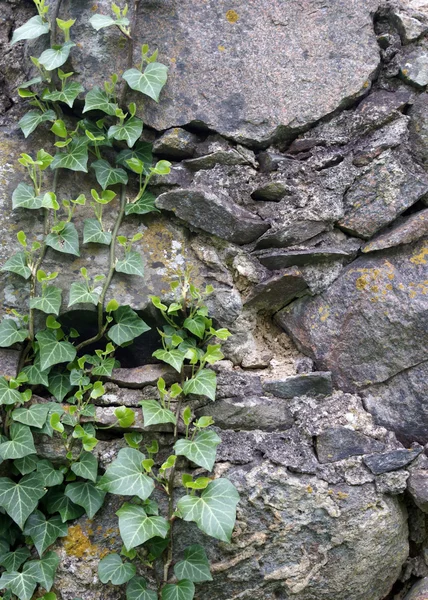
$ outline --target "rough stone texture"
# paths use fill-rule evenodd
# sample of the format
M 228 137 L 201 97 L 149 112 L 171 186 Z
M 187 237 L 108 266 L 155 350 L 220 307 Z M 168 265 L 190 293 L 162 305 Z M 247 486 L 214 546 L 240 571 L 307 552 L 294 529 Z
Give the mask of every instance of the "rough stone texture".
M 425 22 L 407 14 L 403 11 L 395 10 L 392 14 L 393 21 L 399 32 L 403 44 L 408 44 L 416 40 L 421 36 L 428 31 L 428 24 Z
M 412 462 L 423 450 L 422 446 L 417 448 L 406 450 L 407 449 L 393 451 L 386 453 L 374 454 L 363 458 L 364 463 L 375 475 L 397 470 L 406 466 Z
M 307 240 L 316 236 L 326 229 L 326 224 L 318 221 L 301 221 L 303 222 L 292 223 L 288 226 L 282 229 L 269 231 L 258 240 L 256 245 L 256 249 L 262 249 L 266 248 L 290 246 Z
M 16 350 L 8 349 L 4 348 L 0 348 L 0 376 L 9 378 L 16 377 L 17 371 L 20 355 L 20 351 Z
M 319 462 L 324 463 L 335 462 L 353 456 L 368 454 L 374 452 L 381 452 L 384 448 L 384 444 L 376 440 L 374 440 L 358 432 L 343 427 L 341 428 L 332 428 L 328 429 L 316 437 L 316 451 Z
M 424 163 L 428 163 L 428 94 L 424 93 L 419 96 L 415 101 L 409 112 L 410 120 L 409 131 L 410 129 L 410 140 L 413 152 L 420 161 Z
M 173 368 L 163 364 L 151 364 L 131 369 L 120 368 L 114 369 L 110 378 L 111 381 L 123 387 L 132 388 L 142 388 L 149 385 L 155 385 L 159 377 L 163 377 L 167 384 L 173 383 L 177 377 L 177 373 Z
M 196 143 L 198 139 L 197 136 L 181 128 L 174 128 L 167 131 L 153 143 L 153 152 L 162 157 L 169 159 L 183 159 L 192 157 L 196 150 L 197 145 Z
M 314 372 L 290 377 L 283 380 L 269 381 L 264 381 L 263 386 L 264 391 L 275 395 L 282 398 L 292 398 L 296 396 L 300 396 L 307 395 L 311 396 L 319 394 L 324 395 L 329 395 L 332 391 L 331 373 L 327 372 Z
M 294 267 L 283 271 L 273 276 L 254 287 L 250 295 L 245 301 L 245 306 L 274 313 L 284 307 L 295 298 L 299 296 L 307 290 L 307 284 L 300 271 Z
M 414 86 L 419 89 L 424 89 L 428 84 L 428 53 L 423 51 L 421 49 L 417 49 L 409 54 L 401 66 L 400 73 L 404 81 Z
M 415 584 L 407 595 L 406 595 L 404 600 L 425 600 L 428 596 L 428 577 L 427 577 Z
M 295 265 L 301 266 L 312 263 L 330 259 L 345 258 L 351 256 L 348 252 L 339 248 L 312 248 L 314 249 L 303 250 L 265 251 L 255 254 L 263 265 L 270 270 L 280 270 Z
M 416 241 L 420 238 L 428 235 L 428 209 L 424 209 L 408 217 L 398 221 L 397 225 L 393 227 L 389 230 L 377 236 L 363 247 L 361 252 L 366 253 L 391 247 L 404 244 L 408 244 Z
M 420 470 L 414 470 L 411 474 L 408 481 L 408 490 L 412 498 L 415 503 L 424 513 L 428 513 L 428 471 Z

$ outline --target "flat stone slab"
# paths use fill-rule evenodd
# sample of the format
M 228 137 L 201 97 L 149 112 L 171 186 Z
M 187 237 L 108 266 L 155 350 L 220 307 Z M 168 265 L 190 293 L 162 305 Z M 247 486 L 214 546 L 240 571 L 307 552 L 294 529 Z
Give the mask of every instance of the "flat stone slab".
M 196 135 L 181 128 L 172 128 L 164 133 L 153 143 L 153 152 L 165 158 L 178 160 L 191 158 L 195 152 L 198 139 Z
M 416 157 L 425 164 L 428 164 L 428 93 L 421 93 L 416 99 L 409 111 L 410 121 L 409 125 L 410 139 L 412 150 Z
M 156 206 L 161 209 L 171 211 L 177 216 L 193 226 L 218 236 L 236 244 L 247 244 L 255 240 L 268 230 L 269 224 L 263 221 L 245 209 L 231 202 L 227 196 L 221 196 L 202 190 L 190 189 L 180 189 L 161 194 L 156 201 Z
M 415 503 L 423 512 L 428 513 L 428 471 L 424 470 L 413 470 L 409 478 L 407 483 L 408 491 Z M 428 593 L 428 586 L 426 592 Z
M 424 209 L 403 219 L 396 227 L 384 233 L 377 236 L 362 248 L 362 252 L 366 253 L 391 247 L 404 244 L 408 244 L 416 241 L 422 237 L 428 234 L 428 209 Z
M 403 80 L 412 85 L 418 89 L 424 89 L 428 84 L 428 52 L 425 52 L 421 49 L 417 49 L 409 54 L 405 59 L 400 69 L 400 74 Z
M 375 454 L 364 456 L 363 461 L 373 474 L 377 475 L 400 469 L 408 465 L 419 456 L 423 450 L 423 446 L 418 448 L 406 449 L 401 449 L 379 454 Z
M 278 311 L 307 290 L 307 284 L 300 271 L 296 268 L 292 268 L 279 273 L 255 286 L 250 295 L 244 302 L 245 306 L 271 312 L 272 313 Z
M 273 271 L 279 270 L 293 266 L 302 266 L 330 259 L 333 260 L 343 258 L 351 257 L 356 254 L 340 248 L 311 248 L 302 250 L 286 250 L 260 251 L 254 252 L 254 256 L 256 256 L 263 266 Z
M 386 446 L 383 443 L 367 436 L 357 431 L 343 427 L 333 427 L 316 436 L 316 450 L 318 459 L 320 463 L 331 463 L 351 457 L 377 452 L 382 452 Z
M 286 227 L 269 230 L 257 241 L 255 248 L 257 250 L 278 247 L 285 247 L 300 243 L 314 237 L 327 229 L 327 224 L 322 221 L 315 221 L 304 220 L 288 224 Z
M 327 372 L 311 372 L 313 373 L 300 374 L 295 376 L 291 376 L 281 380 L 267 380 L 263 382 L 263 390 L 281 398 L 292 398 L 298 396 L 303 396 L 330 395 L 332 392 L 332 384 L 331 373 Z
M 109 380 L 119 386 L 131 388 L 142 388 L 151 385 L 155 385 L 160 377 L 164 378 L 167 384 L 177 381 L 178 375 L 175 369 L 167 365 L 151 364 L 147 364 L 142 366 L 133 368 L 120 368 L 114 369 Z

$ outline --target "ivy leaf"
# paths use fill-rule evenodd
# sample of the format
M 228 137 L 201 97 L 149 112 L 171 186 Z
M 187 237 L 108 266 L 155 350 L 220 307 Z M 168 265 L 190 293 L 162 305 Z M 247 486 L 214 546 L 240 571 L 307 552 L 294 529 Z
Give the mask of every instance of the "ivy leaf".
M 109 139 L 113 138 L 119 141 L 124 140 L 126 141 L 129 148 L 132 148 L 141 135 L 143 128 L 143 123 L 138 117 L 132 117 L 122 124 L 116 125 L 110 127 L 107 134 Z
M 42 428 L 47 418 L 48 413 L 50 409 L 49 404 L 37 404 L 30 407 L 29 409 L 25 408 L 19 408 L 14 410 L 11 415 L 13 420 L 21 423 L 31 427 Z
M 55 398 L 58 402 L 62 402 L 65 397 L 71 390 L 73 386 L 70 383 L 69 373 L 54 372 L 49 375 L 49 381 L 48 390 Z
M 105 584 L 110 581 L 114 585 L 121 585 L 127 582 L 135 576 L 136 572 L 136 566 L 130 563 L 123 563 L 122 560 L 118 554 L 110 554 L 99 562 L 98 569 L 98 575 L 101 582 Z
M 124 170 L 119 168 L 115 169 L 105 160 L 101 159 L 91 164 L 95 171 L 97 181 L 104 190 L 108 187 L 115 184 L 119 183 L 126 184 L 128 181 L 128 175 Z
M 176 418 L 174 414 L 171 410 L 163 408 L 160 403 L 155 400 L 145 400 L 141 402 L 143 412 L 144 420 L 144 425 L 145 427 L 158 424 L 169 423 L 176 424 Z
M 114 413 L 118 421 L 119 426 L 123 428 L 127 428 L 134 424 L 135 419 L 135 415 L 134 411 L 130 408 L 123 406 L 121 406 L 115 409 Z
M 194 496 L 184 496 L 178 502 L 177 507 L 182 519 L 186 521 L 194 521 L 203 532 L 210 536 L 225 542 L 230 542 L 236 518 L 236 506 L 239 500 L 238 492 L 230 481 L 226 479 L 217 479 L 210 483 L 207 488 L 203 491 L 200 497 Z
M 212 470 L 215 460 L 217 447 L 221 442 L 221 438 L 212 430 L 199 432 L 194 440 L 186 439 L 179 439 L 174 446 L 175 453 L 178 455 L 182 455 L 198 465 L 210 471 Z
M 173 349 L 168 351 L 160 349 L 154 352 L 153 356 L 166 363 L 173 367 L 177 372 L 181 372 L 181 370 L 185 356 L 185 353 L 177 349 Z
M 146 142 L 138 142 L 133 149 L 125 149 L 120 152 L 119 153 L 116 158 L 116 163 L 124 166 L 125 168 L 130 169 L 130 168 L 126 161 L 136 158 L 137 159 L 144 163 L 144 168 L 143 173 L 147 175 L 150 173 L 150 168 L 152 164 L 153 160 L 152 151 L 152 145 Z
M 106 358 L 101 361 L 99 365 L 92 369 L 91 374 L 101 376 L 107 377 L 111 377 L 113 369 L 116 367 L 116 359 L 111 357 L 112 358 Z
M 95 30 L 99 31 L 100 29 L 111 26 L 129 26 L 129 20 L 125 17 L 120 18 L 116 20 L 110 16 L 106 15 L 97 14 L 92 16 L 89 20 L 89 22 Z
M 125 215 L 136 214 L 142 215 L 147 214 L 153 212 L 160 212 L 155 205 L 156 197 L 151 193 L 146 191 L 136 202 L 127 204 L 125 210 Z
M 64 87 L 64 89 L 43 94 L 43 100 L 48 100 L 53 102 L 57 102 L 59 101 L 67 104 L 72 109 L 74 101 L 80 93 L 84 92 L 84 88 L 80 83 L 76 82 L 67 82 Z
M 76 483 L 72 483 L 67 486 L 64 493 L 72 502 L 84 508 L 89 518 L 93 518 L 95 514 L 102 506 L 104 501 L 105 493 L 101 491 L 91 483 L 87 482 L 78 482 Z
M 41 586 L 48 591 L 52 588 L 54 581 L 55 573 L 59 563 L 59 556 L 54 552 L 48 552 L 43 559 L 31 561 L 25 564 L 23 570 L 26 574 L 33 575 Z M 47 599 L 48 594 L 42 597 Z
M 14 465 L 22 475 L 28 474 L 36 470 L 37 466 L 39 460 L 37 455 L 36 454 L 32 455 L 28 455 L 22 458 L 14 460 Z
M 51 366 L 65 362 L 72 362 L 76 355 L 76 348 L 69 342 L 57 340 L 55 331 L 49 330 L 37 332 L 36 337 L 39 343 L 40 359 L 40 365 L 42 370 L 44 370 Z
M 205 332 L 205 318 L 199 315 L 195 315 L 197 316 L 190 318 L 186 318 L 183 324 L 183 327 L 188 330 L 199 338 L 203 339 Z
M 37 38 L 42 35 L 49 33 L 50 28 L 49 23 L 45 21 L 39 16 L 35 16 L 30 19 L 23 25 L 15 30 L 12 36 L 11 45 L 13 45 L 19 41 L 24 40 Z
M 186 580 L 182 580 L 175 584 L 167 584 L 163 586 L 162 593 L 162 600 L 193 600 L 195 591 L 195 585 L 190 581 Z
M 147 65 L 143 73 L 137 69 L 133 68 L 128 70 L 123 74 L 123 78 L 128 84 L 131 89 L 138 91 L 148 96 L 157 102 L 158 102 L 160 93 L 167 80 L 168 67 L 160 63 L 154 62 Z
M 84 110 L 83 108 L 83 113 L 93 110 L 99 110 L 111 116 L 115 116 L 118 106 L 110 101 L 110 99 L 106 92 L 102 90 L 98 87 L 95 87 L 86 94 Z
M 177 563 L 174 568 L 174 572 L 178 580 L 186 579 L 195 583 L 200 583 L 206 581 L 211 581 L 212 577 L 210 572 L 209 563 L 204 548 L 197 544 L 187 547 L 184 553 L 184 560 Z
M 54 158 L 51 164 L 51 169 L 64 168 L 75 171 L 87 172 L 88 153 L 87 138 L 79 137 L 74 139 L 67 147 L 65 152 L 57 153 Z
M 112 326 L 108 333 L 109 338 L 118 346 L 131 341 L 137 337 L 150 330 L 150 328 L 143 320 L 138 317 L 137 313 L 132 310 L 129 306 L 121 306 L 113 313 L 116 324 Z
M 80 256 L 79 249 L 79 243 L 78 234 L 74 224 L 69 222 L 65 225 L 63 230 L 59 233 L 53 232 L 48 235 L 45 240 L 45 244 L 60 252 L 70 254 L 76 256 Z
M 0 347 L 9 347 L 14 344 L 19 342 L 23 342 L 27 338 L 28 334 L 28 330 L 19 329 L 17 323 L 12 319 L 3 319 L 0 323 Z M 1 384 L 0 387 L 0 403 L 4 403 L 1 399 Z
M 31 537 L 38 552 L 41 558 L 44 552 L 44 551 L 60 537 L 66 537 L 68 533 L 68 528 L 66 524 L 63 524 L 59 516 L 55 516 L 48 520 L 45 517 L 40 511 L 36 511 L 30 515 L 25 525 L 24 534 Z
M 53 488 L 48 492 L 45 503 L 48 511 L 51 514 L 58 512 L 60 515 L 63 522 L 64 522 L 78 518 L 84 514 L 84 509 L 73 502 L 68 498 L 60 488 Z
M 142 466 L 142 462 L 145 458 L 144 454 L 133 448 L 122 448 L 119 452 L 117 457 L 107 469 L 105 473 L 100 480 L 97 487 L 105 492 L 109 492 L 113 494 L 122 495 L 137 496 L 145 501 L 151 494 L 154 488 L 153 480 L 145 474 Z
M 27 366 L 22 369 L 22 371 L 27 377 L 29 385 L 42 385 L 48 388 L 49 382 L 49 370 L 41 370 L 39 359 L 34 364 Z
M 21 208 L 34 209 L 41 209 L 43 201 L 41 196 L 36 196 L 35 193 L 34 187 L 21 182 L 14 191 L 12 195 L 12 203 L 13 209 Z
M 31 553 L 27 547 L 22 547 L 24 548 L 19 548 L 15 551 L 9 552 L 2 557 L 1 564 L 8 572 L 14 571 L 18 570 L 21 565 L 30 557 Z
M 22 400 L 21 393 L 16 389 L 10 388 L 8 381 L 4 377 L 0 377 L 0 405 L 10 405 L 18 403 L 19 404 Z
M 37 463 L 37 470 L 44 483 L 44 487 L 52 487 L 60 485 L 63 481 L 64 477 L 63 473 L 60 471 L 55 469 L 51 462 L 45 459 L 41 460 Z
M 31 572 L 24 572 L 20 573 L 16 571 L 9 573 L 3 573 L 0 579 L 0 588 L 10 590 L 20 600 L 31 600 L 32 597 L 37 585 L 37 580 Z
M 86 219 L 84 222 L 83 243 L 98 243 L 106 245 L 110 245 L 112 238 L 111 232 L 107 232 L 103 231 L 102 227 L 97 219 L 91 218 L 93 219 Z
M 166 538 L 169 530 L 169 524 L 167 520 L 162 517 L 156 516 L 148 516 L 142 507 L 126 503 L 116 513 L 119 517 L 119 528 L 122 539 L 127 550 L 131 549 L 145 543 L 148 540 L 154 537 Z
M 28 279 L 31 275 L 31 270 L 28 266 L 27 261 L 27 254 L 23 251 L 17 253 L 7 260 L 3 267 L 2 266 L 1 271 L 6 272 L 4 271 L 12 272 L 19 275 L 25 279 Z
M 84 479 L 88 479 L 95 483 L 97 479 L 98 467 L 98 462 L 96 457 L 90 452 L 83 452 L 80 457 L 79 461 L 72 464 L 71 469 L 76 475 Z
M 40 499 L 45 495 L 46 491 L 39 477 L 35 472 L 25 476 L 17 483 L 5 477 L 0 477 L 0 505 L 5 509 L 7 513 L 18 525 L 22 529 L 27 518 L 36 508 Z
M 147 585 L 145 580 L 141 577 L 134 577 L 129 583 L 126 589 L 126 600 L 159 600 L 156 592 L 152 590 L 147 589 Z
M 36 453 L 32 432 L 28 426 L 17 423 L 12 423 L 10 430 L 10 441 L 4 442 L 0 444 L 0 455 L 3 460 L 23 458 L 25 456 Z
M 26 139 L 38 126 L 40 124 L 47 121 L 55 121 L 56 116 L 53 110 L 49 110 L 44 113 L 38 110 L 31 110 L 23 116 L 18 123 Z
M 62 291 L 60 288 L 53 286 L 47 286 L 43 289 L 42 296 L 33 298 L 30 299 L 30 309 L 37 309 L 47 314 L 53 314 L 58 315 L 60 310 L 61 304 Z
M 71 284 L 70 288 L 70 292 L 69 301 L 68 307 L 78 303 L 88 303 L 92 304 L 97 305 L 100 296 L 101 290 L 97 290 L 89 291 L 86 283 L 80 283 L 76 282 Z
M 185 395 L 191 394 L 208 396 L 212 401 L 215 401 L 216 387 L 217 379 L 214 371 L 207 369 L 202 369 L 196 373 L 196 375 L 191 379 L 186 381 L 183 387 L 183 391 Z
M 130 275 L 137 275 L 144 278 L 144 267 L 141 256 L 138 252 L 134 251 L 130 251 L 125 254 L 124 259 L 117 262 L 115 268 L 116 272 L 124 273 Z
M 41 55 L 38 60 L 40 64 L 44 66 L 47 71 L 51 71 L 60 67 L 66 62 L 69 56 L 72 47 L 76 46 L 76 44 L 72 42 L 66 42 L 62 45 L 55 45 L 51 48 L 44 51 Z

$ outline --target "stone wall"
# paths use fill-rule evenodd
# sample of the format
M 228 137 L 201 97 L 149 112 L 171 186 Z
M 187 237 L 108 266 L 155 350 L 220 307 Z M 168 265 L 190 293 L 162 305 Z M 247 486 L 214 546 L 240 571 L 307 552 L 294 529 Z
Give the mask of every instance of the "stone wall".
M 155 182 L 159 214 L 127 219 L 123 230 L 144 233 L 138 248 L 145 258 L 145 281 L 116 273 L 110 294 L 153 321 L 148 294 L 167 296 L 167 283 L 177 268 L 191 263 L 196 281 L 215 285 L 210 307 L 218 324 L 230 328 L 234 335 L 224 345 L 225 360 L 218 367 L 219 385 L 216 403 L 196 408 L 213 416 L 223 439 L 214 474 L 226 474 L 239 489 L 238 523 L 232 544 L 207 542 L 215 579 L 198 590 L 197 600 L 396 600 L 403 598 L 417 578 L 428 576 L 428 462 L 424 447 L 428 442 L 428 60 L 428 3 L 424 0 L 383 3 L 379 0 L 229 0 L 151 0 L 140 3 L 138 40 L 159 48 L 161 61 L 169 66 L 170 76 L 159 105 L 147 100 L 137 111 L 147 125 L 142 138 L 153 143 L 154 156 L 174 162 L 170 175 Z M 30 77 L 27 57 L 44 49 L 38 44 L 8 46 L 12 30 L 33 15 L 31 1 L 0 0 L 0 173 L 0 262 L 12 253 L 19 228 L 41 233 L 43 224 L 22 211 L 11 211 L 11 194 L 23 175 L 16 160 L 20 152 L 53 147 L 46 128 L 25 141 L 17 125 L 26 105 L 16 95 L 16 86 Z M 57 549 L 62 559 L 55 590 L 62 600 L 117 600 L 125 598 L 122 589 L 100 585 L 95 572 L 100 555 L 122 545 L 113 519 L 117 501 L 111 498 L 93 522 L 81 517 Z M 138 401 L 154 396 L 158 374 L 172 375 L 149 363 L 158 340 L 149 332 L 119 356 L 122 366 L 107 384 L 108 394 L 98 400 L 97 419 L 110 425 L 115 405 L 135 407 L 137 429 L 148 438 L 157 436 L 166 455 L 172 437 L 168 429 L 144 428 Z M 63 0 L 61 12 L 77 20 L 74 33 L 79 42 L 69 62 L 87 90 L 113 71 L 123 70 L 126 59 L 119 33 L 110 28 L 95 35 L 87 23 L 94 6 L 86 0 Z M 107 265 L 106 251 L 89 244 L 79 258 L 64 255 L 60 284 L 66 288 L 84 265 L 92 275 Z M 0 274 L 0 302 L 4 311 L 25 306 L 27 292 L 15 275 Z M 63 199 L 90 190 L 94 176 L 61 175 L 58 195 Z M 113 430 L 96 448 L 104 468 L 122 446 L 121 432 Z M 83 304 L 70 314 L 64 305 L 63 318 L 78 319 L 90 330 L 94 316 Z M 39 436 L 39 451 L 60 463 L 61 451 L 48 437 Z M 12 375 L 18 351 L 0 353 L 1 371 Z M 420 582 L 407 599 L 422 600 L 426 582 Z M 203 538 L 196 528 L 186 532 L 182 543 Z M 53 268 L 56 258 L 50 250 L 45 265 Z M 107 12 L 108 0 L 99 0 L 98 12 Z

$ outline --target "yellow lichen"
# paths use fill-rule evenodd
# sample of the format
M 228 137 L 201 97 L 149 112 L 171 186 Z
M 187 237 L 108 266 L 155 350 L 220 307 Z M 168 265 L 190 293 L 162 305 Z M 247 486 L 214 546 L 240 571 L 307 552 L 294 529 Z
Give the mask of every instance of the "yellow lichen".
M 226 19 L 231 23 L 235 23 L 238 21 L 239 17 L 238 13 L 236 11 L 232 10 L 228 10 L 226 13 Z
M 368 282 L 366 278 L 367 277 L 361 276 L 356 280 L 356 285 L 357 289 L 361 291 L 365 289 L 367 287 L 368 283 Z
M 224 52 L 226 48 L 224 46 L 220 45 L 219 44 L 218 49 L 220 52 Z
M 428 248 L 426 245 L 419 253 L 410 258 L 410 262 L 417 265 L 427 264 L 427 262 L 426 258 L 428 255 Z
M 88 536 L 83 531 L 81 525 L 77 525 L 69 527 L 67 537 L 64 538 L 63 543 L 67 555 L 79 558 L 86 556 L 97 556 L 102 557 L 106 554 L 108 554 L 108 550 L 102 550 L 96 545 L 92 544 Z

